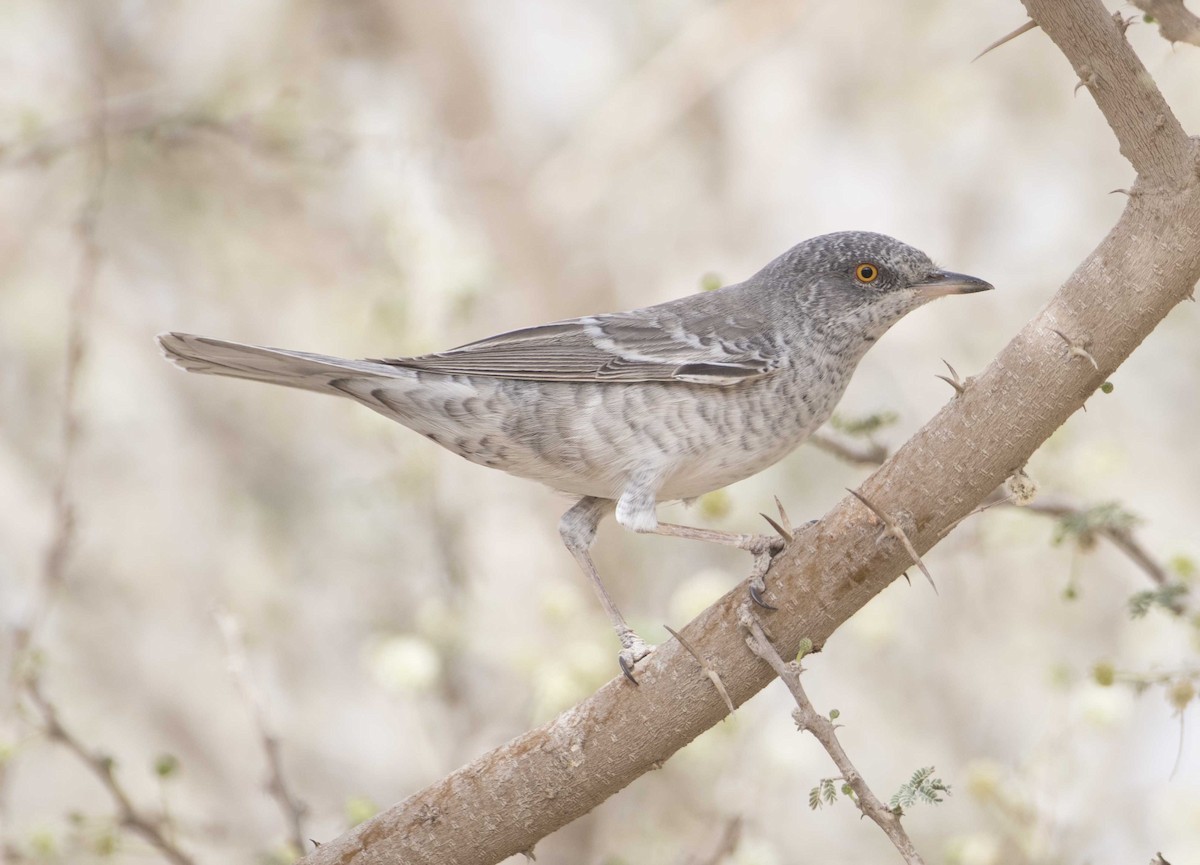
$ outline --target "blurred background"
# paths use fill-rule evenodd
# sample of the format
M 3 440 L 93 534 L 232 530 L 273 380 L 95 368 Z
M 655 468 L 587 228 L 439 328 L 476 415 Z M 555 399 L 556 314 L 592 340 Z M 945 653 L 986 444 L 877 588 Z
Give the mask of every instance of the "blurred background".
M 0 653 L 0 858 L 4 862 L 156 862 L 145 839 L 116 829 L 114 802 L 91 765 L 45 735 L 47 710 L 90 751 L 111 756 L 117 782 L 141 812 L 169 814 L 164 833 L 198 862 L 288 862 L 290 837 L 328 839 L 581 699 L 616 673 L 613 633 L 555 530 L 565 497 L 469 464 L 352 403 L 245 382 L 186 376 L 161 359 L 152 337 L 166 328 L 353 357 L 422 353 L 555 318 L 647 305 L 745 277 L 802 238 L 848 228 L 888 232 L 996 285 L 995 293 L 935 303 L 901 322 L 864 361 L 840 409 L 842 439 L 895 449 L 951 396 L 941 359 L 972 375 L 1035 313 L 1117 218 L 1133 175 L 1090 97 L 1045 35 L 1035 31 L 973 63 L 974 54 L 1027 19 L 1019 2 L 745 0 L 460 0 L 6 1 L 0 8 Z M 905 824 L 929 863 L 1145 863 L 1160 849 L 1172 865 L 1200 864 L 1200 741 L 1192 690 L 1200 663 L 1195 607 L 1185 594 L 1133 618 L 1129 599 L 1162 586 L 1089 527 L 1137 515 L 1136 537 L 1171 582 L 1188 580 L 1200 560 L 1196 305 L 1183 304 L 1028 465 L 1042 497 L 1084 508 L 1119 502 L 1072 524 L 1006 507 L 968 521 L 926 558 L 941 591 L 899 581 L 844 626 L 808 664 L 807 687 L 819 710 L 839 709 L 843 745 L 884 799 L 924 765 L 954 788 L 945 803 L 912 808 Z M 537 846 L 538 863 L 873 863 L 900 860 L 847 800 L 811 812 L 808 791 L 835 770 L 814 740 L 795 733 L 785 689 L 773 686 L 654 772 Z M 617 602 L 644 636 L 660 642 L 747 573 L 747 556 L 688 542 L 634 536 L 607 522 L 595 553 Z M 775 494 L 797 521 L 820 516 L 871 470 L 807 445 L 768 472 L 664 517 L 731 530 L 757 532 Z M 1141 22 L 1127 34 L 1188 130 L 1200 131 L 1200 50 L 1171 46 Z M 292 829 L 272 795 L 256 710 L 278 737 L 286 785 L 308 808 Z

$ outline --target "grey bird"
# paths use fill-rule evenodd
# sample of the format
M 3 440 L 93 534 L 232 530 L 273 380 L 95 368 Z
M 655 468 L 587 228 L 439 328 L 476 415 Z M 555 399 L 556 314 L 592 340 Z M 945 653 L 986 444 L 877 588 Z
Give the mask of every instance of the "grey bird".
M 626 529 L 749 547 L 754 537 L 661 523 L 655 514 L 658 502 L 692 499 L 755 474 L 785 457 L 830 417 L 860 359 L 877 339 L 906 314 L 936 297 L 991 289 L 982 279 L 939 269 L 925 253 L 882 234 L 841 231 L 800 242 L 744 282 L 632 311 L 590 316 L 515 330 L 435 354 L 375 360 L 356 360 L 242 344 L 176 332 L 157 337 L 166 357 L 187 371 L 236 377 L 349 397 L 473 462 L 537 481 L 579 498 L 558 524 L 561 537 L 591 582 L 621 641 L 620 664 L 627 676 L 652 647 L 631 631 L 605 589 L 589 554 L 599 522 L 612 511 Z

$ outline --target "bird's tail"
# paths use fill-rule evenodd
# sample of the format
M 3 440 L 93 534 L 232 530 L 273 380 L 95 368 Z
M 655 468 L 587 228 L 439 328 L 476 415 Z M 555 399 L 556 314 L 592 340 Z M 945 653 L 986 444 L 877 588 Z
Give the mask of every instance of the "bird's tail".
M 243 344 L 182 333 L 171 332 L 158 335 L 157 340 L 166 357 L 177 366 L 189 372 L 219 375 L 264 382 L 321 392 L 355 396 L 339 386 L 347 379 L 366 377 L 403 378 L 407 373 L 400 368 L 376 361 L 346 359 L 324 355 Z

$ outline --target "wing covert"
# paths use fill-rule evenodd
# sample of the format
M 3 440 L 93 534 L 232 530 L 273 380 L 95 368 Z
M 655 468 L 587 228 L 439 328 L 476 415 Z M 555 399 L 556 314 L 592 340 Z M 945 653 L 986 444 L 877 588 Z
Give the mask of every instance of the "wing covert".
M 767 336 L 771 331 L 766 323 L 744 314 L 725 314 L 719 309 L 711 309 L 708 295 L 683 299 L 694 301 L 684 314 L 672 309 L 679 301 L 639 310 L 562 321 L 511 331 L 445 351 L 416 357 L 387 359 L 383 363 L 429 372 L 546 381 L 609 382 L 675 381 L 726 386 L 768 375 L 779 367 L 780 350 Z

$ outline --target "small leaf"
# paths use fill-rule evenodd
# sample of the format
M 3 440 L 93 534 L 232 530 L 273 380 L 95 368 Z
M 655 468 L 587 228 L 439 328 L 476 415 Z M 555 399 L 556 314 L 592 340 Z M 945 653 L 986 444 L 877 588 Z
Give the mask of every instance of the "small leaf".
M 1136 619 L 1143 617 L 1154 607 L 1159 607 L 1171 613 L 1178 613 L 1182 599 L 1189 591 L 1188 587 L 1181 583 L 1169 583 L 1155 589 L 1146 590 L 1136 593 L 1129 598 L 1128 604 L 1131 617 Z
M 178 773 L 180 768 L 180 763 L 178 759 L 175 755 L 168 753 L 164 753 L 155 758 L 154 765 L 154 771 L 157 776 L 163 779 L 171 778 Z

